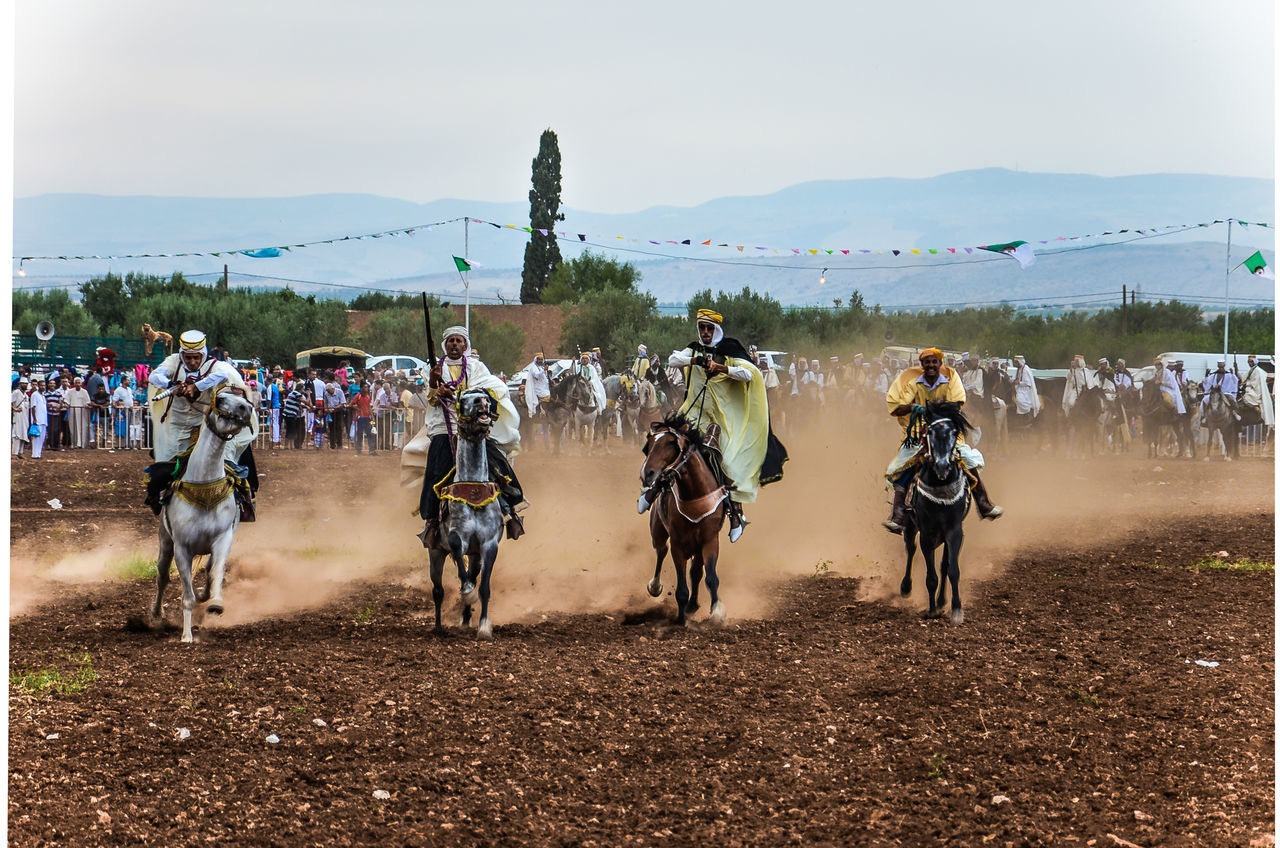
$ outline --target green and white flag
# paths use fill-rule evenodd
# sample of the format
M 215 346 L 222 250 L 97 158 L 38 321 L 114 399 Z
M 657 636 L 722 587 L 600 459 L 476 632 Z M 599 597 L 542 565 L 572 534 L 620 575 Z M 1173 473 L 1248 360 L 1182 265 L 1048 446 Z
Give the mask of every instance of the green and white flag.
M 1267 265 L 1260 251 L 1257 251 L 1244 261 L 1244 265 L 1253 275 L 1273 280 L 1275 279 L 1274 273 Z
M 464 258 L 453 256 L 458 272 L 460 273 L 471 270 L 472 268 L 471 264 Z
M 1036 257 L 1031 246 L 1024 241 L 1020 240 L 1009 243 L 979 246 L 983 249 L 1007 255 L 1016 260 L 1023 270 L 1036 263 Z

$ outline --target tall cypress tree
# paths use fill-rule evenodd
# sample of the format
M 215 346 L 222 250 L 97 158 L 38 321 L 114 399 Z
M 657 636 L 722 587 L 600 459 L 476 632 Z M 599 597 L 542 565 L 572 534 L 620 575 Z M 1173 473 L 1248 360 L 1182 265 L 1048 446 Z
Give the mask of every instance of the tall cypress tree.
M 561 160 L 556 133 L 547 128 L 541 135 L 538 155 L 532 160 L 532 187 L 529 193 L 531 238 L 525 252 L 522 275 L 521 302 L 525 304 L 541 303 L 541 295 L 550 275 L 561 262 L 561 256 L 553 230 L 556 222 L 564 220 L 564 215 L 559 213 L 561 185 Z M 539 230 L 548 230 L 544 236 Z

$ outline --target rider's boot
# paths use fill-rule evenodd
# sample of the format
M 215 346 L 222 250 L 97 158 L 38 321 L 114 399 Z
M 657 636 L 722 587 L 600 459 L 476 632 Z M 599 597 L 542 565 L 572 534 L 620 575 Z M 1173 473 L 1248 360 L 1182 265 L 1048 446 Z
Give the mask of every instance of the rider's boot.
M 746 520 L 742 510 L 742 505 L 730 499 L 728 501 L 729 506 L 727 511 L 730 525 L 729 539 L 731 543 L 735 542 L 741 537 L 744 527 L 751 522 Z
M 525 534 L 525 530 L 522 518 L 518 515 L 513 507 L 509 506 L 507 499 L 500 496 L 499 501 L 503 513 L 505 517 L 505 524 L 506 536 L 510 541 L 518 540 L 521 536 Z
M 431 549 L 438 547 L 439 543 L 439 523 L 438 519 L 428 519 L 425 523 L 424 529 L 421 533 L 417 534 L 422 542 L 424 548 Z
M 235 497 L 239 508 L 241 523 L 251 523 L 256 521 L 256 509 L 252 497 L 244 497 L 237 493 Z
M 1003 514 L 1002 508 L 991 503 L 985 488 L 985 484 L 977 473 L 966 469 L 966 473 L 969 478 L 975 505 L 982 519 L 995 520 Z
M 894 499 L 891 514 L 882 524 L 890 533 L 901 534 L 904 529 L 906 521 L 906 488 L 894 485 Z

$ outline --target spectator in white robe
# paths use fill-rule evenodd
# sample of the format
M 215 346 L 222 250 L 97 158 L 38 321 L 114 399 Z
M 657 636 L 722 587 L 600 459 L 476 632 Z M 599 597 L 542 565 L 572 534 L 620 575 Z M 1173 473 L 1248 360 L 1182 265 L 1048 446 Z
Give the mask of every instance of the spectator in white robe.
M 90 416 L 91 402 L 89 394 L 84 387 L 83 378 L 77 375 L 72 379 L 72 388 L 64 393 L 64 403 L 67 410 L 66 422 L 70 433 L 70 448 L 87 448 L 90 443 Z
M 11 418 L 12 456 L 20 458 L 25 457 L 25 450 L 31 439 L 29 432 L 30 424 L 30 402 L 28 394 L 29 382 L 28 378 L 22 377 L 11 393 L 11 405 L 12 409 Z
M 47 433 L 48 419 L 47 402 L 41 390 L 41 383 L 37 381 L 32 384 L 29 396 L 30 416 L 31 427 L 37 430 L 30 433 L 33 460 L 42 458 L 42 451 Z

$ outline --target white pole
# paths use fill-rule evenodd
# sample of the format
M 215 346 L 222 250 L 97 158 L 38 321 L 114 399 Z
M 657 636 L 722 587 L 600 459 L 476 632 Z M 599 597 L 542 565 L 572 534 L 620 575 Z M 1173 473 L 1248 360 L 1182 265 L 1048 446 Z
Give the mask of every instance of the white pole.
M 1227 270 L 1225 288 L 1226 311 L 1224 317 L 1224 360 L 1228 354 L 1229 346 L 1229 277 L 1231 270 L 1230 262 L 1231 256 L 1231 233 L 1232 219 L 1228 219 L 1227 256 Z
M 469 336 L 469 281 L 465 273 L 463 276 L 465 295 L 464 324 Z M 464 219 L 464 259 L 469 260 L 469 216 Z

